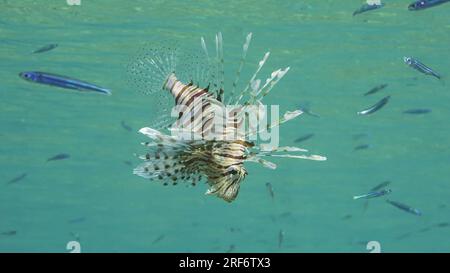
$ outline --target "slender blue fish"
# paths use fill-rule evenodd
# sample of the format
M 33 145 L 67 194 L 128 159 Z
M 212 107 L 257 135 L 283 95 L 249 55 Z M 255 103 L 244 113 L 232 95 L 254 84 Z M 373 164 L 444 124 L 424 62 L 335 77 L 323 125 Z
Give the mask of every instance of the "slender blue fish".
M 408 9 L 411 11 L 415 11 L 424 9 L 439 5 L 450 1 L 450 0 L 420 0 L 412 3 L 408 6 Z
M 33 71 L 27 72 L 22 72 L 18 75 L 22 78 L 28 81 L 59 87 L 68 89 L 72 89 L 80 91 L 94 91 L 109 95 L 111 94 L 111 91 L 105 88 L 100 87 L 95 85 L 75 79 L 64 76 L 49 73 Z
M 413 208 L 407 205 L 397 202 L 389 200 L 386 200 L 388 203 L 404 211 L 408 212 L 417 216 L 421 216 L 422 214 L 423 213 L 419 210 L 415 208 Z
M 404 62 L 409 66 L 415 69 L 424 74 L 433 76 L 439 79 L 441 79 L 441 76 L 430 68 L 416 59 L 415 59 L 412 57 L 404 57 Z

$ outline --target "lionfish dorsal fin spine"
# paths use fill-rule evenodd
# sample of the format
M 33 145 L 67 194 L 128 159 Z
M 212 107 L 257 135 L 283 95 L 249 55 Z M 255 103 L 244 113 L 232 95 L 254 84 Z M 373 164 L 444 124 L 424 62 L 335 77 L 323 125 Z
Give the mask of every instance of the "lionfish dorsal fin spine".
M 215 37 L 216 47 L 217 77 L 216 82 L 217 80 L 217 87 L 215 91 L 216 93 L 217 98 L 222 98 L 224 87 L 224 67 L 223 46 L 223 42 L 222 33 L 218 32 Z
M 209 61 L 209 56 L 206 44 L 204 37 L 201 37 L 201 45 L 204 52 L 208 61 Z
M 251 41 L 252 35 L 252 33 L 249 33 L 247 36 L 245 41 L 243 47 L 242 55 L 240 61 L 239 66 L 236 72 L 235 78 L 232 85 L 232 89 L 230 93 L 230 97 L 228 100 L 228 104 L 231 103 L 236 91 L 237 85 L 239 81 L 242 69 L 245 63 L 246 58 L 249 47 Z
M 248 91 L 248 90 L 262 68 L 270 55 L 270 52 L 266 52 L 263 58 L 259 61 L 257 70 L 255 72 L 252 76 L 244 89 L 240 94 L 238 98 L 235 103 L 235 105 L 238 105 L 240 101 L 243 97 Z
M 254 99 L 257 99 L 257 96 L 261 94 L 262 92 L 262 94 L 259 99 L 261 99 L 267 95 L 278 82 L 282 78 L 283 78 L 285 74 L 289 71 L 290 67 L 286 67 L 283 71 L 283 69 L 279 69 L 273 72 L 272 72 L 271 76 L 267 79 L 265 84 L 258 90 L 254 96 Z

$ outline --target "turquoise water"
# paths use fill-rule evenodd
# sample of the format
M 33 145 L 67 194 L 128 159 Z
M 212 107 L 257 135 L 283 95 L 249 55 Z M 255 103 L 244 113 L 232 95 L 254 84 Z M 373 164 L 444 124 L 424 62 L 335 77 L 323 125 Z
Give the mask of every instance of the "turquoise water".
M 449 227 L 435 225 L 449 222 L 450 132 L 448 125 L 450 95 L 446 76 L 450 74 L 448 46 L 450 42 L 450 3 L 418 12 L 410 12 L 406 8 L 410 1 L 386 1 L 385 8 L 352 17 L 352 13 L 363 1 L 137 1 L 81 0 L 81 6 L 68 6 L 65 1 L 4 1 L 0 2 L 0 113 L 0 188 L 0 252 L 68 252 L 65 245 L 70 241 L 79 240 L 83 252 L 366 252 L 366 241 L 379 241 L 383 252 L 450 252 Z M 207 185 L 166 187 L 133 175 L 132 170 L 138 161 L 133 154 L 144 152 L 140 142 L 145 140 L 136 130 L 151 124 L 157 104 L 153 98 L 136 92 L 126 81 L 126 65 L 143 44 L 175 39 L 185 48 L 200 47 L 199 38 L 204 35 L 212 45 L 214 33 L 223 32 L 227 83 L 232 82 L 245 35 L 252 31 L 253 37 L 243 78 L 247 78 L 265 52 L 270 49 L 272 55 L 266 66 L 273 70 L 288 66 L 292 68 L 266 99 L 266 104 L 280 104 L 282 110 L 291 110 L 307 103 L 321 118 L 304 115 L 281 126 L 281 145 L 295 145 L 295 139 L 311 132 L 315 136 L 299 145 L 314 153 L 328 156 L 325 162 L 277 159 L 278 169 L 270 170 L 255 164 L 247 164 L 249 175 L 242 184 L 238 198 L 231 204 L 204 194 Z M 18 77 L 18 73 L 31 70 L 45 71 L 74 77 L 110 88 L 113 96 L 75 92 L 27 82 Z M 386 179 L 392 181 L 390 199 L 419 208 L 424 214 L 419 217 L 392 207 L 382 198 L 371 200 L 366 211 L 362 200 L 352 200 L 353 195 L 362 194 Z M 442 74 L 442 81 L 424 75 L 406 66 L 401 59 L 413 55 Z M 357 116 L 356 112 L 374 103 L 386 95 L 391 95 L 391 100 L 382 110 L 370 116 Z M 39 54 L 30 54 L 33 50 L 50 43 L 60 44 L 55 50 Z M 412 108 L 427 108 L 433 111 L 425 115 L 406 115 L 401 112 Z M 372 96 L 361 95 L 382 82 L 390 85 Z M 69 153 L 71 158 L 46 163 L 47 158 L 59 153 Z M 26 178 L 10 185 L 8 181 L 26 172 Z M 369 149 L 355 151 L 354 146 L 369 143 Z M 274 189 L 274 200 L 270 196 L 266 187 L 268 181 Z M 131 133 L 121 126 L 122 120 L 132 128 Z M 353 136 L 362 133 L 369 135 L 357 140 Z M 280 230 L 285 235 L 279 246 Z

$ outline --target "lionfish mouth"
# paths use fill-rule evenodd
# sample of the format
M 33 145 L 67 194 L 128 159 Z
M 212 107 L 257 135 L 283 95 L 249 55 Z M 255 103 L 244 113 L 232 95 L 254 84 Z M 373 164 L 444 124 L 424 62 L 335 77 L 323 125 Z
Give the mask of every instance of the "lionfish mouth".
M 275 169 L 277 165 L 262 158 L 264 157 L 283 157 L 316 160 L 326 160 L 324 156 L 299 154 L 286 154 L 286 152 L 307 152 L 307 150 L 295 147 L 269 147 L 263 144 L 256 145 L 248 138 L 259 133 L 260 125 L 250 122 L 246 125 L 245 119 L 248 115 L 249 109 L 259 109 L 253 113 L 259 122 L 267 112 L 261 110 L 262 100 L 288 71 L 290 67 L 275 70 L 264 82 L 257 78 L 260 71 L 271 53 L 267 52 L 258 64 L 256 71 L 242 89 L 238 92 L 238 83 L 250 43 L 252 34 L 248 34 L 244 43 L 242 56 L 236 76 L 229 89 L 230 93 L 225 93 L 224 61 L 223 57 L 222 36 L 219 32 L 215 38 L 216 58 L 210 58 L 205 40 L 201 38 L 202 56 L 188 63 L 179 63 L 186 59 L 178 51 L 165 47 L 153 48 L 145 51 L 128 67 L 132 81 L 139 90 L 156 97 L 164 96 L 170 98 L 174 106 L 171 113 L 160 114 L 161 119 L 155 126 L 142 128 L 139 132 L 151 139 L 143 144 L 148 151 L 139 157 L 144 161 L 133 170 L 134 174 L 150 180 L 162 181 L 163 185 L 183 183 L 194 185 L 203 180 L 210 186 L 205 194 L 217 196 L 228 202 L 235 200 L 239 192 L 240 184 L 248 174 L 244 166 L 247 161 L 259 163 L 268 168 Z M 269 129 L 274 128 L 302 114 L 300 110 L 286 112 L 277 122 L 262 127 Z M 173 120 L 165 117 L 169 114 L 177 118 Z M 170 135 L 161 131 L 169 127 Z M 179 110 L 173 114 L 175 108 Z

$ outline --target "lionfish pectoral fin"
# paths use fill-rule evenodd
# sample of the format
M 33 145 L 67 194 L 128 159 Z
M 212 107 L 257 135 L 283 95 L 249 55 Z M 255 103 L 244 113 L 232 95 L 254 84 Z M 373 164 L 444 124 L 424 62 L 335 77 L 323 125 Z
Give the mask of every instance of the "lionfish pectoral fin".
M 162 135 L 158 130 L 153 129 L 149 127 L 142 127 L 138 132 L 145 135 L 150 138 L 153 139 L 155 139 L 157 136 Z
M 236 199 L 237 196 L 239 192 L 240 186 L 240 181 L 231 181 L 227 179 L 224 179 L 219 182 L 211 186 L 211 188 L 206 191 L 204 195 L 214 195 L 228 202 L 231 202 Z
M 300 110 L 297 110 L 293 111 L 286 111 L 282 118 L 275 121 L 270 124 L 267 124 L 267 127 L 262 129 L 258 131 L 256 129 L 252 129 L 252 128 L 246 133 L 246 137 L 248 137 L 276 127 L 281 125 L 282 124 L 295 118 L 304 113 L 304 112 Z M 258 113 L 258 116 L 263 116 L 265 112 L 260 112 L 262 113 Z M 256 103 L 261 105 L 261 101 L 257 101 Z M 260 109 L 264 109 L 262 108 L 260 107 Z
M 327 160 L 327 157 L 319 155 L 304 155 L 282 154 L 274 154 L 280 152 L 307 152 L 308 150 L 296 147 L 288 146 L 280 147 L 274 148 L 276 147 L 271 147 L 267 145 L 261 144 L 259 147 L 259 151 L 254 155 L 248 158 L 247 161 L 254 161 L 263 164 L 261 157 L 281 157 L 290 158 L 303 159 L 319 161 L 323 161 Z
M 303 114 L 303 111 L 299 110 L 294 110 L 296 111 L 289 111 L 285 112 L 285 113 L 282 118 L 276 121 L 270 125 L 269 129 L 280 125 L 297 117 L 302 114 Z
M 261 158 L 257 156 L 252 156 L 254 157 L 250 157 L 245 161 L 255 162 L 260 164 L 267 168 L 271 169 L 273 170 L 277 168 L 277 165 L 274 163 Z
M 319 155 L 294 155 L 287 154 L 283 155 L 270 155 L 273 157 L 282 157 L 291 158 L 304 159 L 318 161 L 326 161 L 327 159 L 327 157 Z

